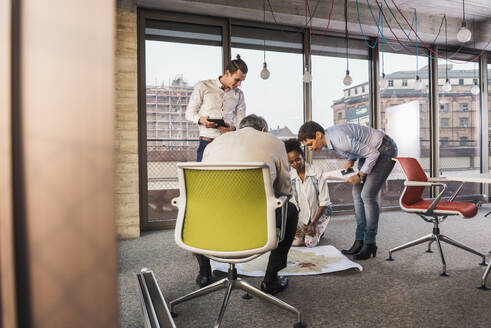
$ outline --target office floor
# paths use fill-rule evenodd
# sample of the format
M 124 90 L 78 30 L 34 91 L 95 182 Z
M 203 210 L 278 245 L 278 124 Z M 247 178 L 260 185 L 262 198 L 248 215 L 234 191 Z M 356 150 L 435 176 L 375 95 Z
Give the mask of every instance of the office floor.
M 438 252 L 430 254 L 424 252 L 426 246 L 421 245 L 394 253 L 395 262 L 387 262 L 388 249 L 430 233 L 433 227 L 416 216 L 398 211 L 382 212 L 379 226 L 377 258 L 359 262 L 365 267 L 363 273 L 355 270 L 315 276 L 298 276 L 289 278 L 289 287 L 277 296 L 302 311 L 309 328 L 333 327 L 491 327 L 491 292 L 476 289 L 485 267 L 479 265 L 480 259 L 476 256 L 445 244 L 443 248 L 447 263 L 448 277 L 440 277 L 441 263 Z M 169 301 L 196 289 L 194 281 L 197 271 L 197 265 L 193 256 L 175 245 L 172 230 L 143 233 L 140 239 L 119 241 L 119 279 L 121 327 L 129 328 L 144 327 L 138 298 L 136 274 L 143 266 L 154 271 L 165 298 Z M 261 327 L 276 328 L 292 327 L 296 317 L 289 313 L 255 298 L 247 301 L 241 298 L 242 292 L 234 290 L 222 324 L 223 328 Z M 483 218 L 491 207 L 485 204 L 474 219 L 449 218 L 441 226 L 441 233 L 487 254 L 491 249 L 491 217 Z M 175 319 L 177 328 L 212 327 L 222 303 L 224 291 L 219 292 L 176 306 L 179 316 Z M 340 249 L 352 245 L 355 224 L 353 215 L 333 216 L 328 226 L 327 238 L 321 244 L 330 244 Z M 261 278 L 244 278 L 258 287 Z M 487 285 L 491 287 L 491 276 Z

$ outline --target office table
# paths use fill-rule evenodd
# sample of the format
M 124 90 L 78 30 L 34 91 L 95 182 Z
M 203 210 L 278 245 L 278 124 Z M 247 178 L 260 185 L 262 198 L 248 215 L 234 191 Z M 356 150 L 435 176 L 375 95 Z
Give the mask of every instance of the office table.
M 468 174 L 448 174 L 440 178 L 442 180 L 463 182 L 480 183 L 491 183 L 491 173 L 472 173 Z M 481 281 L 481 285 L 476 288 L 487 290 L 491 288 L 486 288 L 486 279 L 489 274 L 491 270 L 491 262 L 490 260 L 483 275 Z M 485 215 L 487 216 L 491 211 Z

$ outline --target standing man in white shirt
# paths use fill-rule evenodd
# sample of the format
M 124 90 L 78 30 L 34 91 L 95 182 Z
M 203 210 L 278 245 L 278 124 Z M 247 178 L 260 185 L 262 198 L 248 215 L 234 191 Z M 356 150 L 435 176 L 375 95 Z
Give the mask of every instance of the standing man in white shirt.
M 267 132 L 268 128 L 266 121 L 261 117 L 254 115 L 248 115 L 240 122 L 240 130 L 222 135 L 209 145 L 204 153 L 203 162 L 212 163 L 243 162 L 265 162 L 269 167 L 275 196 L 291 196 L 292 191 L 286 150 L 282 141 Z M 288 281 L 286 277 L 278 276 L 278 271 L 286 267 L 288 253 L 294 239 L 298 220 L 298 212 L 294 204 L 289 201 L 284 239 L 279 243 L 277 248 L 271 251 L 264 279 L 260 287 L 264 292 L 275 294 L 286 288 Z M 214 281 L 211 274 L 210 261 L 207 257 L 197 254 L 200 270 L 196 281 L 202 287 Z M 281 225 L 281 209 L 277 209 L 276 214 L 277 227 Z
M 197 152 L 197 162 L 201 161 L 205 147 L 217 137 L 224 133 L 235 130 L 244 116 L 245 116 L 246 108 L 243 92 L 238 88 L 245 79 L 248 71 L 246 63 L 237 54 L 237 59 L 230 61 L 225 68 L 224 74 L 215 79 L 201 81 L 196 84 L 190 98 L 185 115 L 186 119 L 199 124 L 199 144 Z M 223 119 L 226 126 L 218 126 L 217 123 L 211 122 L 207 119 Z

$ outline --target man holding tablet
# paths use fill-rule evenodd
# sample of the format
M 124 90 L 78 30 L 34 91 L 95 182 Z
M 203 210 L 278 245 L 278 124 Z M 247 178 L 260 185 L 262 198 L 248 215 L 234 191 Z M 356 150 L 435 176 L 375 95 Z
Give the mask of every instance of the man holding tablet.
M 237 59 L 231 61 L 227 64 L 224 74 L 215 79 L 201 81 L 196 84 L 192 93 L 185 113 L 186 119 L 199 124 L 199 145 L 197 151 L 197 162 L 201 161 L 206 146 L 217 137 L 224 133 L 236 130 L 236 127 L 245 115 L 246 107 L 243 93 L 239 88 L 241 82 L 245 80 L 248 69 L 246 64 L 237 54 Z

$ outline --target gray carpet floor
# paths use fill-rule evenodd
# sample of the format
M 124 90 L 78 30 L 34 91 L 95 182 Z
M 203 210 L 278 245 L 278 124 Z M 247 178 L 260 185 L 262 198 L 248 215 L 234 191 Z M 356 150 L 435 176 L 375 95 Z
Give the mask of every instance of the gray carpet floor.
M 483 291 L 475 288 L 479 283 L 485 267 L 479 265 L 479 257 L 446 244 L 442 246 L 447 263 L 448 277 L 440 277 L 441 261 L 434 244 L 434 254 L 425 253 L 426 245 L 420 245 L 394 253 L 394 262 L 385 261 L 389 249 L 427 234 L 432 231 L 432 224 L 425 222 L 416 216 L 398 211 L 387 211 L 380 215 L 377 258 L 359 262 L 364 268 L 363 272 L 354 270 L 314 276 L 290 276 L 288 288 L 276 296 L 302 310 L 307 327 L 491 327 L 491 291 Z M 177 247 L 174 241 L 173 229 L 144 233 L 139 239 L 119 241 L 119 290 L 121 327 L 134 328 L 144 326 L 138 296 L 136 274 L 143 266 L 153 270 L 166 301 L 174 299 L 196 289 L 194 280 L 197 273 L 197 263 L 191 254 Z M 294 315 L 258 299 L 242 300 L 242 291 L 234 291 L 225 314 L 222 327 L 291 327 L 296 319 Z M 441 233 L 481 252 L 488 254 L 491 249 L 491 217 L 483 218 L 489 209 L 482 207 L 474 219 L 451 217 L 441 224 Z M 213 327 L 224 296 L 224 290 L 176 306 L 179 316 L 175 319 L 177 328 Z M 340 249 L 350 246 L 353 241 L 355 224 L 353 215 L 333 216 L 328 226 L 327 234 L 321 244 L 330 244 Z M 261 278 L 244 278 L 257 287 Z M 491 288 L 491 275 L 487 283 Z

